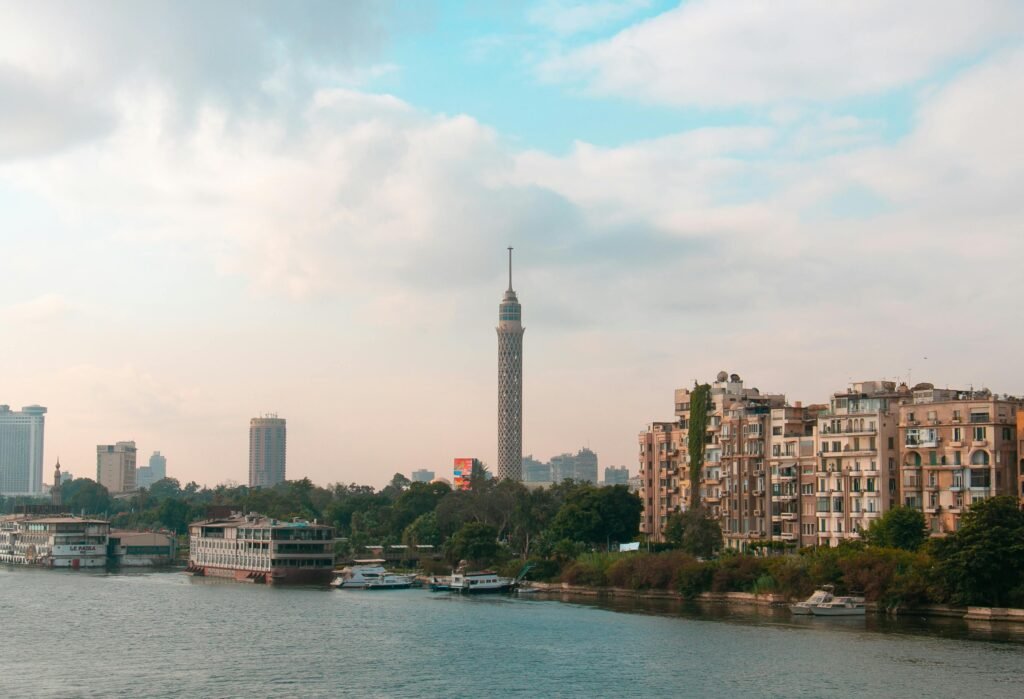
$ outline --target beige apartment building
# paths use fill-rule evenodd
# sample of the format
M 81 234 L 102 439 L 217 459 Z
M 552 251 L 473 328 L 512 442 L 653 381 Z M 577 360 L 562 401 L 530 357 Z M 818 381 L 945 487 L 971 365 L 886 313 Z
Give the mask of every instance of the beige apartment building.
M 112 495 L 137 491 L 136 468 L 136 446 L 134 441 L 122 441 L 112 445 L 97 445 L 97 482 L 105 487 Z
M 852 384 L 845 392 L 834 393 L 829 408 L 817 416 L 818 468 L 815 474 L 815 517 L 817 545 L 837 546 L 842 540 L 855 539 L 896 502 L 899 495 L 897 480 L 899 472 L 898 411 L 900 401 L 910 399 L 905 385 L 898 388 L 893 381 L 866 381 Z
M 769 481 L 771 522 L 770 539 L 800 546 L 816 545 L 816 529 L 814 523 L 814 475 L 817 470 L 816 443 L 817 414 L 824 410 L 825 406 L 803 406 L 798 401 L 795 405 L 771 409 L 771 432 L 769 436 Z
M 700 499 L 711 515 L 719 520 L 727 546 L 744 551 L 750 541 L 764 539 L 769 536 L 771 501 L 766 463 L 771 408 L 785 406 L 784 395 L 763 395 L 755 388 L 746 388 L 738 375 L 721 372 L 711 387 L 704 462 L 700 482 Z M 691 390 L 678 388 L 675 392 L 675 411 L 678 421 L 653 423 L 639 436 L 641 491 L 644 509 L 640 530 L 653 541 L 662 541 L 665 522 L 670 513 L 687 509 L 690 504 L 688 441 L 689 435 Z
M 903 504 L 923 510 L 931 533 L 936 537 L 959 529 L 961 515 L 972 502 L 997 495 L 1011 495 L 1020 493 L 1017 432 L 1021 401 L 1007 397 L 1000 399 L 987 391 L 936 389 L 930 384 L 918 384 L 911 392 L 912 398 L 899 407 L 899 443 L 901 447 L 901 499 Z
M 653 422 L 639 437 L 639 465 L 640 495 L 643 505 L 640 531 L 651 541 L 659 542 L 664 540 L 663 533 L 667 518 L 671 513 L 684 509 L 689 495 L 688 476 L 680 468 L 682 461 L 681 454 L 686 452 L 685 437 L 675 422 Z

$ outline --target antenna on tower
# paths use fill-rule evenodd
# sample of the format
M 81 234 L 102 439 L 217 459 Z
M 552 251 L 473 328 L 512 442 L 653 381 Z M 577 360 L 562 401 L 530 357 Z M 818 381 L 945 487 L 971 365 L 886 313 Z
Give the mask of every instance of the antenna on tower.
M 512 253 L 513 247 L 509 246 L 508 248 L 509 258 L 509 286 L 508 288 L 510 292 L 512 289 Z

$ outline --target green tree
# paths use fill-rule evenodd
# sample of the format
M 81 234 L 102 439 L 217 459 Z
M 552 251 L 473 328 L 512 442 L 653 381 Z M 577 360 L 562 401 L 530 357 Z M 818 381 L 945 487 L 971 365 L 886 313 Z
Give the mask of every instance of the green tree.
M 430 545 L 437 546 L 441 544 L 441 535 L 436 513 L 431 511 L 419 516 L 404 529 L 402 536 L 402 543 L 411 547 L 419 545 Z
M 720 526 L 715 519 L 708 517 L 704 508 L 700 507 L 679 513 L 674 513 L 668 517 L 664 531 L 666 541 L 675 545 L 687 553 L 700 558 L 709 558 L 715 555 L 723 546 L 723 538 Z
M 952 600 L 960 604 L 994 606 L 1024 603 L 1024 514 L 1013 496 L 999 496 L 974 503 L 963 516 L 959 530 L 944 539 L 936 540 L 933 545 L 941 577 Z
M 690 491 L 690 510 L 695 512 L 700 506 L 700 485 L 707 437 L 708 413 L 710 397 L 710 386 L 706 384 L 696 385 L 690 395 L 690 414 L 688 430 L 688 444 Z
M 446 543 L 444 549 L 446 559 L 453 564 L 463 560 L 479 563 L 491 562 L 496 556 L 499 550 L 496 527 L 478 522 L 466 522 Z
M 62 492 L 63 504 L 70 512 L 77 513 L 83 512 L 90 515 L 96 515 L 108 512 L 111 508 L 112 500 L 107 489 L 103 486 L 88 478 L 81 478 L 72 480 L 62 485 Z
M 182 494 L 180 482 L 176 478 L 166 477 L 152 484 L 149 489 L 149 494 L 152 499 L 159 500 L 180 497 Z
M 917 551 L 923 544 L 927 538 L 927 526 L 923 512 L 915 508 L 903 506 L 897 506 L 888 511 L 880 518 L 872 522 L 864 536 L 867 543 L 873 546 L 889 548 L 897 548 L 909 551 Z
M 179 534 L 183 534 L 187 532 L 190 521 L 191 510 L 188 504 L 183 500 L 174 498 L 167 498 L 162 501 L 157 511 L 157 517 L 159 522 L 165 527 Z

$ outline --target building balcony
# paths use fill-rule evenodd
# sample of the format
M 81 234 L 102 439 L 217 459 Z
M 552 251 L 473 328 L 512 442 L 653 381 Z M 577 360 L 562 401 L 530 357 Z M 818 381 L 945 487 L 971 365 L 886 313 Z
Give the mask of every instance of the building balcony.
M 981 440 L 973 440 L 971 444 L 973 448 L 983 448 L 988 446 L 988 440 L 983 439 Z
M 782 513 L 781 517 L 785 521 L 796 521 L 799 516 L 797 513 L 789 512 L 787 513 Z
M 787 541 L 793 541 L 797 539 L 797 534 L 792 532 L 782 532 L 780 536 L 781 536 L 782 540 Z
M 928 448 L 937 448 L 942 438 L 926 439 L 908 439 L 904 442 L 904 447 L 909 449 Z

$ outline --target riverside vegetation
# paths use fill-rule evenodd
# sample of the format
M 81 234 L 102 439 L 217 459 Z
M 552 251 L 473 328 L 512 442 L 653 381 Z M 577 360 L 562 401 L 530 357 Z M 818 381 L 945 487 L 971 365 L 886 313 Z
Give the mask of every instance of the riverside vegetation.
M 482 469 L 472 475 L 470 491 L 453 491 L 446 483 L 415 483 L 398 474 L 381 490 L 355 484 L 318 487 L 305 478 L 262 489 L 224 485 L 209 489 L 167 478 L 127 498 L 112 498 L 104 487 L 89 479 L 75 479 L 61 487 L 68 511 L 108 517 L 115 528 L 165 528 L 185 535 L 188 523 L 204 517 L 209 506 L 219 505 L 285 519 L 297 517 L 324 522 L 336 527 L 338 555 L 357 556 L 369 545 L 432 545 L 442 554 L 438 560 L 422 559 L 419 565 L 429 572 L 440 572 L 462 560 L 512 573 L 529 560 L 533 579 L 597 587 L 674 591 L 692 597 L 704 592 L 776 593 L 792 598 L 804 598 L 818 585 L 833 584 L 840 593 L 857 592 L 889 609 L 938 604 L 1024 607 L 1024 514 L 1013 497 L 995 497 L 976 503 L 964 514 L 960 530 L 942 538 L 928 538 L 922 512 L 910 508 L 896 507 L 874 523 L 861 539 L 835 548 L 794 549 L 777 541 L 752 542 L 749 554 L 723 551 L 720 527 L 699 507 L 671 516 L 666 529 L 666 543 L 648 544 L 646 552 L 617 553 L 617 543 L 637 539 L 642 505 L 625 486 L 601 487 L 569 481 L 542 489 L 528 489 L 520 483 L 490 480 Z M 9 513 L 32 499 L 0 499 L 0 511 Z

